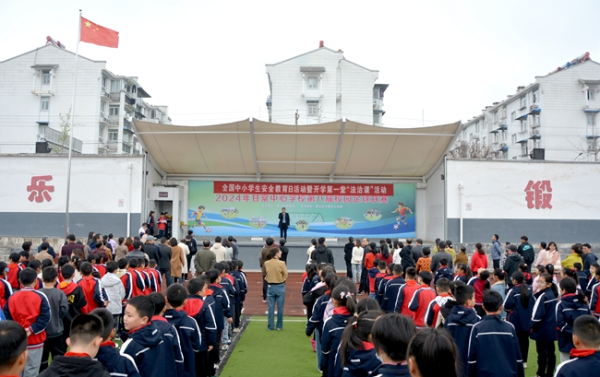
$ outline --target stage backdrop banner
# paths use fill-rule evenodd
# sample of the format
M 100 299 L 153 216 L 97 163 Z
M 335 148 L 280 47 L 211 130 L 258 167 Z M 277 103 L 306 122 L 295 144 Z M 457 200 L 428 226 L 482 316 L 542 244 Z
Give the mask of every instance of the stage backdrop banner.
M 189 181 L 188 220 L 189 229 L 193 229 L 195 234 L 212 233 L 224 236 L 279 236 L 278 215 L 284 206 L 289 214 L 291 223 L 288 232 L 288 237 L 360 237 L 364 236 L 379 237 L 415 237 L 415 185 L 408 183 L 382 184 L 333 184 L 311 183 L 264 183 L 220 181 Z

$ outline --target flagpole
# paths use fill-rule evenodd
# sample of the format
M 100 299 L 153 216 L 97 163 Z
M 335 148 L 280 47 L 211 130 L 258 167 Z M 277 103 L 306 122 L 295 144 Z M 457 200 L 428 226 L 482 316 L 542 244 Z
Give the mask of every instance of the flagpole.
M 65 237 L 70 234 L 69 223 L 69 211 L 70 193 L 71 171 L 72 154 L 73 138 L 73 121 L 75 114 L 75 100 L 76 90 L 77 74 L 78 56 L 79 46 L 81 38 L 81 20 L 82 12 L 80 8 L 78 19 L 78 35 L 75 58 L 75 63 L 74 78 L 72 95 L 71 110 L 71 115 L 69 120 L 70 134 L 69 138 L 68 161 L 67 179 L 66 200 L 66 216 Z

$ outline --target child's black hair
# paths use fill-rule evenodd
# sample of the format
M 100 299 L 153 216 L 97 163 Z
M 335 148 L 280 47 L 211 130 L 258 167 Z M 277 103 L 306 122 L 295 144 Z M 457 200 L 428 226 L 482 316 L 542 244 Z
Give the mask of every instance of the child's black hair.
M 483 300 L 483 307 L 486 312 L 493 313 L 497 312 L 502 306 L 503 302 L 502 296 L 497 292 L 493 290 L 484 291 Z
M 366 297 L 358 301 L 358 302 L 356 306 L 356 313 L 360 315 L 362 313 L 366 311 L 373 310 L 378 310 L 380 309 L 380 305 L 377 301 L 376 299 L 370 297 Z
M 425 285 L 429 286 L 433 278 L 432 273 L 428 271 L 423 271 L 419 273 L 419 276 Z
M 416 277 L 416 269 L 413 267 L 408 267 L 406 270 L 405 275 L 406 279 L 414 280 Z
M 106 269 L 108 273 L 113 273 L 118 269 L 118 265 L 117 262 L 113 261 L 108 261 L 110 262 L 106 263 Z
M 9 258 L 12 262 L 16 263 L 19 262 L 20 256 L 20 254 L 15 252 L 14 252 L 10 254 Z
M 336 285 L 338 278 L 338 276 L 334 273 L 329 272 L 326 276 L 325 275 L 324 281 L 327 287 L 330 291 L 334 289 Z
M 398 276 L 402 275 L 403 271 L 403 268 L 401 264 L 395 264 L 393 270 L 393 274 L 394 276 Z
M 461 286 L 465 285 L 465 283 L 460 280 L 456 280 L 458 281 L 453 281 L 449 282 L 449 283 L 450 290 L 452 294 L 456 299 L 456 289 Z M 439 280 L 438 281 L 439 283 Z
M 89 254 L 87 258 L 86 257 L 86 261 L 93 264 L 96 261 L 95 254 Z
M 378 318 L 372 328 L 371 332 L 373 342 L 376 352 L 384 352 L 389 358 L 395 362 L 401 362 L 406 360 L 407 350 L 409 342 L 416 333 L 416 329 L 414 321 L 410 317 L 404 316 L 394 312 L 383 315 Z
M 387 265 L 386 261 L 381 260 L 381 262 L 380 260 L 377 266 L 380 270 L 385 270 L 387 267 Z
M 37 276 L 37 272 L 33 269 L 29 267 L 24 269 L 19 273 L 19 281 L 20 281 L 22 285 L 27 286 L 31 285 L 32 283 L 36 281 Z
M 487 270 L 483 270 L 479 275 L 480 279 L 483 280 L 488 281 L 488 280 L 490 276 L 490 272 Z
M 111 340 L 110 336 L 114 327 L 114 318 L 112 314 L 108 310 L 104 308 L 96 308 L 89 314 L 95 315 L 101 319 L 103 326 L 103 330 L 102 334 L 103 342 Z
M 523 272 L 527 272 L 528 269 L 528 265 L 525 263 L 520 263 L 518 267 L 519 270 Z
M 70 261 L 68 256 L 60 256 L 58 260 L 58 264 L 59 268 L 61 268 L 67 264 L 70 262 L 68 261 Z
M 119 269 L 123 269 L 127 268 L 128 262 L 127 258 L 122 258 L 118 260 L 117 263 Z
M 187 292 L 184 286 L 181 284 L 176 283 L 169 286 L 167 290 L 167 299 L 170 305 L 174 308 L 178 308 L 182 306 L 187 298 Z
M 459 305 L 465 305 L 468 300 L 472 298 L 475 292 L 475 288 L 469 285 L 464 284 L 462 285 L 457 285 L 454 291 L 454 296 L 456 300 Z
M 215 283 L 218 279 L 221 273 L 219 270 L 213 268 L 213 269 L 208 270 L 205 275 L 209 278 L 211 284 Z
M 19 356 L 23 354 L 27 349 L 27 335 L 25 330 L 17 322 L 11 321 L 0 321 L 0 369 L 8 369 L 15 364 Z
M 139 263 L 138 265 L 138 260 L 136 258 L 132 258 L 128 261 L 129 267 L 134 269 L 138 267 Z
M 441 258 L 439 262 L 441 266 L 447 266 L 448 264 L 448 259 L 446 258 Z
M 95 278 L 99 279 L 101 278 L 100 274 L 97 270 L 93 270 L 91 275 Z
M 92 265 L 88 262 L 82 262 L 80 268 L 79 268 L 82 275 L 87 276 L 91 275 L 93 270 L 93 269 Z
M 42 272 L 42 279 L 44 283 L 50 283 L 54 282 L 58 275 L 57 270 L 53 267 L 46 267 Z
M 104 330 L 103 322 L 98 316 L 91 314 L 80 314 L 75 317 L 71 323 L 70 335 L 71 343 L 71 347 L 76 344 L 89 344 L 97 337 L 102 337 Z
M 526 310 L 529 306 L 530 296 L 530 292 L 528 286 L 525 282 L 525 278 L 524 273 L 520 271 L 515 271 L 517 272 L 513 273 L 512 279 L 518 283 L 516 284 L 520 284 L 519 293 L 520 291 L 520 299 L 523 306 Z
M 242 260 L 237 260 L 237 264 L 238 270 L 241 270 L 242 269 L 244 264 Z
M 157 264 L 156 260 L 152 259 L 148 262 L 148 266 L 151 268 L 156 268 Z
M 154 316 L 158 316 L 163 310 L 166 305 L 166 301 L 164 296 L 160 293 L 156 292 L 149 294 L 148 296 L 153 304 L 154 306 Z
M 425 256 L 429 256 L 431 254 L 431 250 L 430 247 L 423 247 L 422 252 L 423 255 Z
M 306 265 L 307 279 L 310 281 L 312 281 L 317 274 L 318 274 L 317 265 L 316 263 L 310 263 Z
M 577 271 L 581 271 L 582 269 L 583 268 L 581 263 L 577 262 L 573 264 L 573 268 Z
M 343 281 L 340 279 L 331 293 L 331 297 L 339 306 L 346 307 L 351 314 L 354 314 L 356 311 L 356 301 L 354 297 L 352 291 L 351 293 L 346 284 L 339 284 Z
M 573 325 L 573 335 L 576 335 L 584 346 L 590 349 L 595 349 L 597 350 L 600 346 L 600 323 L 597 318 L 591 315 L 583 315 L 576 318 Z
M 494 270 L 494 276 L 498 277 L 499 280 L 504 281 L 505 279 L 505 273 L 502 269 L 498 268 Z
M 472 272 L 468 265 L 464 263 L 459 263 L 456 265 L 456 269 L 459 270 L 464 271 L 465 273 L 465 277 L 467 280 L 468 281 L 472 276 Z
M 576 270 L 569 268 L 564 268 L 563 271 L 564 275 L 574 280 L 576 284 L 576 285 L 580 285 L 579 278 Z
M 450 281 L 446 278 L 439 278 L 436 284 L 435 285 L 440 291 L 445 292 L 451 292 L 450 285 Z
M 578 286 L 574 279 L 573 279 L 569 277 L 566 277 L 561 280 L 559 284 L 560 288 L 566 292 L 568 294 L 576 294 L 577 298 L 580 303 L 585 304 L 585 297 L 581 289 L 578 289 Z
M 70 264 L 67 264 L 63 266 L 61 270 L 61 273 L 64 279 L 71 279 L 73 276 L 75 272 L 75 267 Z
M 458 354 L 458 349 L 452 337 L 448 331 L 442 328 L 436 329 L 424 329 L 419 331 L 412 339 L 408 347 L 408 358 L 413 357 L 417 367 L 422 377 L 436 377 L 441 376 L 454 377 L 458 376 L 457 364 Z
M 126 304 L 135 308 L 140 318 L 147 317 L 149 322 L 154 314 L 155 308 L 154 310 L 154 305 L 148 296 L 137 296 L 130 299 Z
M 558 297 L 558 290 L 556 285 L 553 281 L 553 279 L 551 275 L 546 273 L 544 273 L 539 276 L 538 280 L 539 282 L 539 278 L 544 278 L 544 281 L 548 284 L 550 284 L 550 288 L 553 293 L 556 296 L 554 297 Z
M 354 319 L 348 320 L 345 328 L 342 333 L 339 351 L 340 353 L 342 367 L 345 366 L 348 360 L 350 350 L 360 350 L 364 349 L 364 342 L 369 341 L 369 336 L 371 333 L 372 328 L 377 318 L 383 314 L 380 310 L 370 310 L 361 313 Z
M 29 262 L 29 267 L 37 271 L 40 267 L 41 269 L 41 262 L 38 260 L 33 260 Z
M 209 284 L 208 279 L 204 276 L 199 276 L 201 277 L 196 277 L 190 280 L 187 285 L 187 289 L 189 294 L 192 295 L 196 295 L 203 290 L 204 286 Z
M 0 276 L 4 276 L 6 274 L 6 270 L 8 266 L 7 266 L 6 262 L 0 261 Z

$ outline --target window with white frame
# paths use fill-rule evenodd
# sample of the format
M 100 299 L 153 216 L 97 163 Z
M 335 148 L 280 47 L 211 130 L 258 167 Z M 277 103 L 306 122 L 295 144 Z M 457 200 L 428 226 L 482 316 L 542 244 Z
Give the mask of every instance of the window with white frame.
M 49 111 L 49 109 L 50 97 L 46 96 L 42 97 L 41 96 L 40 110 L 43 111 Z
M 502 141 L 506 141 L 507 139 L 507 132 L 506 130 L 502 130 Z
M 102 77 L 102 91 L 105 92 L 107 91 L 107 86 L 110 82 L 107 77 L 103 76 Z
M 515 121 L 516 119 L 516 112 L 513 111 L 511 114 L 511 121 Z
M 512 143 L 515 144 L 517 143 L 517 134 L 512 134 Z
M 307 84 L 308 89 L 317 89 L 318 87 L 318 79 L 315 77 L 308 77 Z
M 533 103 L 537 103 L 539 100 L 539 90 L 535 90 L 532 95 Z
M 588 151 L 596 151 L 597 147 L 597 143 L 598 139 L 596 138 L 589 138 L 587 139 L 588 145 Z
M 526 132 L 528 128 L 527 125 L 527 118 L 520 120 L 520 131 L 522 132 Z
M 109 131 L 108 136 L 108 140 L 111 141 L 118 141 L 118 131 Z
M 535 126 L 540 126 L 540 115 L 537 115 L 533 116 L 533 118 L 534 122 L 533 122 Z
M 105 117 L 106 106 L 106 102 L 101 100 L 100 105 L 100 115 L 101 117 Z
M 595 113 L 587 113 L 587 124 L 590 125 L 595 125 Z
M 318 102 L 308 102 L 308 115 L 311 116 L 317 116 L 318 114 Z
M 121 80 L 112 80 L 111 82 L 110 91 L 113 92 L 119 92 L 121 89 Z
M 112 116 L 118 116 L 119 114 L 119 106 L 117 105 L 113 105 L 109 106 L 109 115 Z
M 50 70 L 42 70 L 42 85 L 49 85 L 51 81 L 51 75 Z
M 498 113 L 496 110 L 495 113 L 494 111 L 492 115 L 493 121 L 493 122 L 497 122 L 498 120 Z
M 498 143 L 498 133 L 493 133 L 493 143 Z
M 590 100 L 595 100 L 595 90 L 590 88 L 590 89 L 587 90 L 587 99 Z
M 476 132 L 479 132 L 480 130 L 480 121 L 477 121 L 476 124 Z
M 521 143 L 521 155 L 523 155 L 523 156 L 528 154 L 528 147 L 527 143 Z
M 521 108 L 526 107 L 527 105 L 527 101 L 526 96 L 522 96 L 520 99 L 520 104 Z

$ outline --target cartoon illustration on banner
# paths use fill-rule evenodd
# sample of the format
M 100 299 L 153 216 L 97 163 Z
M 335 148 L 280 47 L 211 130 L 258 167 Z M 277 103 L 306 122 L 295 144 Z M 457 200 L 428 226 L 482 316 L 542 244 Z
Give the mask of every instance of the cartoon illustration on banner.
M 415 237 L 415 185 L 407 183 L 383 184 L 329 184 L 295 183 L 259 183 L 245 182 L 189 181 L 188 214 L 188 226 L 198 234 L 213 232 L 222 235 L 249 236 L 262 236 L 278 234 L 278 214 L 282 207 L 286 207 L 291 221 L 288 237 L 316 237 L 325 236 L 336 237 L 361 236 L 388 237 Z

